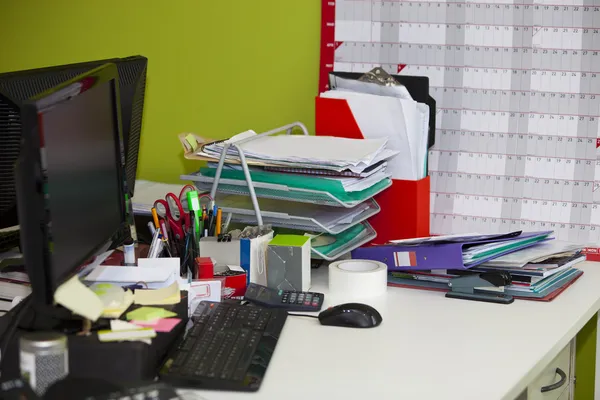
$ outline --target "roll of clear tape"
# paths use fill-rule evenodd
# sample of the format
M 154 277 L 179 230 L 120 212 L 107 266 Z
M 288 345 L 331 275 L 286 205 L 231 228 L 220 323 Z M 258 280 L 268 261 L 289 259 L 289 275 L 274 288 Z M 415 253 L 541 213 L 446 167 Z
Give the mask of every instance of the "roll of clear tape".
M 353 299 L 360 299 L 379 296 L 385 293 L 387 288 L 387 266 L 383 263 L 370 260 L 360 260 L 343 260 L 334 262 L 329 265 L 329 295 L 341 297 L 350 297 Z

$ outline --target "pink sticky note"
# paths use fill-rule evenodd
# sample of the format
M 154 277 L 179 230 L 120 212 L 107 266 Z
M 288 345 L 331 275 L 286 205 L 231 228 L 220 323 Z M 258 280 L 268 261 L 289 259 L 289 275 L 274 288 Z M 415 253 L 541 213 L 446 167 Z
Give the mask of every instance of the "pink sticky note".
M 136 325 L 145 327 L 149 327 L 153 328 L 157 332 L 169 332 L 182 320 L 177 318 L 161 318 L 163 319 L 158 319 L 150 321 L 137 321 L 135 320 L 130 322 Z

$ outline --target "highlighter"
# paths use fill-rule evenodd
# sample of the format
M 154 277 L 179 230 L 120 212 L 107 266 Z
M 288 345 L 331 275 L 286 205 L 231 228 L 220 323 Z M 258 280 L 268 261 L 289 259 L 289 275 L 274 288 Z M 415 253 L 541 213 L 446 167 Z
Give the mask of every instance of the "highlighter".
M 199 217 L 201 209 L 197 191 L 191 191 L 187 193 L 188 206 L 190 211 L 193 211 L 194 221 L 194 231 L 197 237 L 199 237 L 200 228 Z
M 221 208 L 218 208 L 217 213 L 216 219 L 215 236 L 217 236 L 221 234 L 222 216 L 222 212 Z

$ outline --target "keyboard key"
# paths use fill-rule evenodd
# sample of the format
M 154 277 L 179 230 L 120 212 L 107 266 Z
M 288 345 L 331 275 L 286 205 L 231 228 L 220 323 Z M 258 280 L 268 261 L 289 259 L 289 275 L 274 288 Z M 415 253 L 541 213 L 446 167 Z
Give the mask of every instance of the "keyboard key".
M 252 332 L 246 346 L 243 350 L 234 373 L 232 376 L 232 379 L 237 380 L 243 379 L 251 362 L 253 356 L 260 339 L 261 335 L 259 332 Z

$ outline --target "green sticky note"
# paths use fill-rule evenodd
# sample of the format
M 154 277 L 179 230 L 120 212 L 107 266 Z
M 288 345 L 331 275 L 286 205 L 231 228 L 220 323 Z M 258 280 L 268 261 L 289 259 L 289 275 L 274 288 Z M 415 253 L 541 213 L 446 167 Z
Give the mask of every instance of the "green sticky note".
M 198 145 L 195 138 L 193 134 L 189 134 L 184 138 L 191 147 L 193 151 L 197 151 L 196 150 L 198 147 Z
M 115 285 L 108 283 L 98 283 L 100 284 L 96 284 L 95 287 L 101 289 L 109 289 L 113 287 Z
M 127 320 L 149 321 L 161 318 L 167 318 L 176 316 L 177 314 L 170 311 L 165 310 L 164 308 L 150 307 L 141 307 L 137 309 L 127 313 L 126 316 Z

